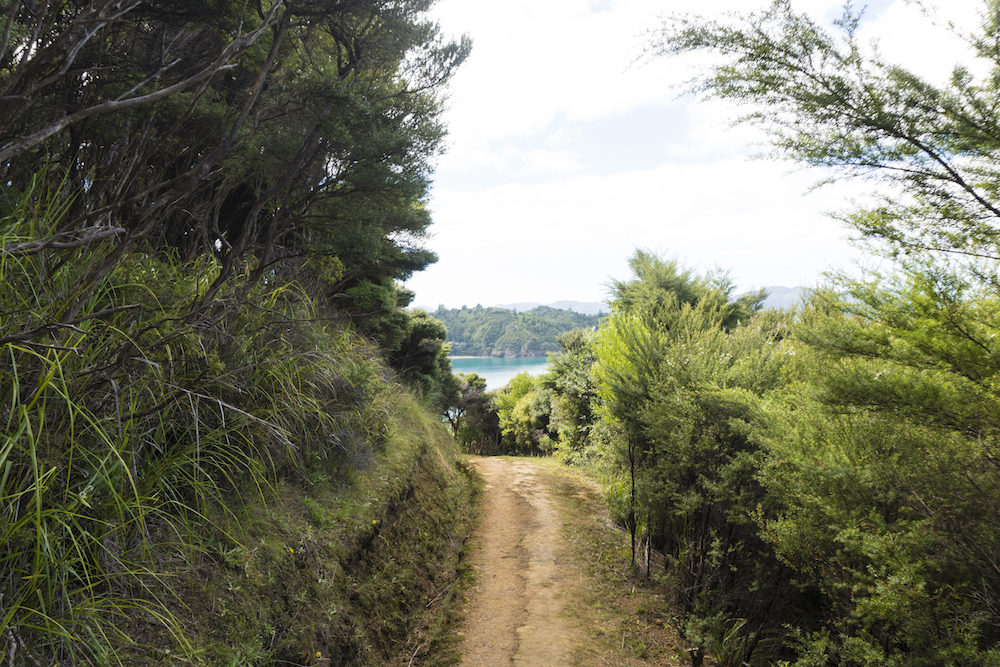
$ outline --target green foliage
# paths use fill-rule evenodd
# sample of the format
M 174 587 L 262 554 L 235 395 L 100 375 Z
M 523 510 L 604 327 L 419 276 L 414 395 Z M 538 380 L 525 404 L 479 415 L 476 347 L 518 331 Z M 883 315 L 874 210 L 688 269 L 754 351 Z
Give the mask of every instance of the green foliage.
M 64 661 L 99 665 L 146 661 L 160 650 L 202 664 L 218 664 L 233 644 L 270 656 L 282 646 L 273 637 L 261 650 L 261 627 L 247 628 L 247 620 L 227 623 L 229 634 L 212 630 L 218 623 L 187 624 L 194 607 L 206 613 L 235 598 L 233 589 L 204 601 L 193 582 L 215 567 L 213 554 L 245 573 L 277 566 L 254 558 L 261 508 L 276 501 L 288 485 L 310 487 L 315 479 L 336 490 L 378 469 L 400 438 L 397 425 L 403 399 L 376 350 L 343 326 L 324 326 L 313 302 L 291 284 L 246 284 L 235 280 L 199 313 L 191 310 L 222 270 L 210 256 L 186 263 L 159 253 L 129 253 L 81 293 L 81 279 L 103 265 L 115 248 L 98 242 L 40 253 L 30 240 L 59 227 L 72 201 L 39 175 L 32 190 L 10 206 L 0 224 L 0 313 L 0 459 L 0 597 L 0 650 L 17 665 Z M 274 626 L 286 611 L 270 609 Z M 263 586 L 256 593 L 281 599 Z
M 452 376 L 457 385 L 457 394 L 452 401 L 443 405 L 443 416 L 449 423 L 454 437 L 465 450 L 474 453 L 493 453 L 497 448 L 500 436 L 499 421 L 493 401 L 493 394 L 486 392 L 486 380 L 475 373 L 460 373 Z
M 443 324 L 421 309 L 406 311 L 414 293 L 401 287 L 391 279 L 385 278 L 380 281 L 364 280 L 339 295 L 339 306 L 347 313 L 360 332 L 372 338 L 385 353 L 387 362 L 397 371 L 399 379 L 419 393 L 431 409 L 444 409 L 458 399 L 458 381 L 453 377 L 449 358 L 450 346 L 446 343 L 447 331 Z
M 724 276 L 702 277 L 641 251 L 632 258 L 634 279 L 614 282 L 613 312 L 594 337 L 581 332 L 564 340 L 566 352 L 554 358 L 554 369 L 546 380 L 560 403 L 574 405 L 579 415 L 589 414 L 587 449 L 596 447 L 607 470 L 612 515 L 631 531 L 634 559 L 640 554 L 648 576 L 652 575 L 655 555 L 662 555 L 663 571 L 655 575 L 669 585 L 682 612 L 687 639 L 696 645 L 695 659 L 711 654 L 719 664 L 734 665 L 782 657 L 786 624 L 797 623 L 814 590 L 800 582 L 760 530 L 759 516 L 781 512 L 781 493 L 762 484 L 757 475 L 770 454 L 757 440 L 771 394 L 784 388 L 794 379 L 802 343 L 789 340 L 791 316 L 776 311 L 758 312 L 761 294 L 734 301 Z
M 784 511 L 762 522 L 763 534 L 784 560 L 821 591 L 822 611 L 816 630 L 800 623 L 800 648 L 798 664 L 806 665 L 848 660 L 861 665 L 991 664 L 998 656 L 982 649 L 990 602 L 980 594 L 991 589 L 973 563 L 976 551 L 966 551 L 974 534 L 978 549 L 993 549 L 993 510 L 969 498 L 996 497 L 996 483 L 983 476 L 968 479 L 978 453 L 961 440 L 918 426 L 910 426 L 873 414 L 833 414 L 799 392 L 790 392 L 772 407 L 767 442 L 773 457 L 760 473 L 760 480 L 783 499 Z M 951 542 L 956 519 L 966 522 L 960 544 Z
M 361 332 L 371 337 L 383 348 L 390 351 L 398 350 L 407 334 L 409 319 L 403 309 L 408 305 L 413 294 L 402 289 L 392 279 L 383 279 L 379 281 L 364 280 L 343 292 L 340 307 L 350 314 Z
M 742 318 L 750 316 L 750 309 L 742 301 L 730 302 L 731 287 L 722 279 L 698 278 L 674 262 L 668 262 L 639 250 L 630 260 L 634 278 L 613 283 L 615 298 L 612 302 L 615 314 L 603 323 L 594 346 L 596 361 L 593 372 L 604 418 L 620 425 L 624 438 L 616 441 L 623 447 L 612 454 L 627 471 L 629 482 L 629 508 L 624 521 L 631 534 L 634 558 L 641 518 L 642 506 L 659 501 L 644 490 L 646 471 L 656 467 L 655 442 L 661 435 L 650 430 L 649 418 L 645 416 L 656 392 L 664 392 L 669 385 L 686 389 L 696 383 L 717 381 L 714 372 L 700 366 L 709 357 L 703 355 L 702 343 L 714 349 L 719 344 L 707 342 L 723 336 L 724 329 L 737 326 Z M 674 407 L 683 411 L 684 393 L 680 404 Z M 694 414 L 688 414 L 686 419 L 698 419 Z M 660 399 L 667 402 L 667 393 Z
M 638 250 L 628 259 L 633 278 L 627 281 L 615 280 L 611 282 L 612 304 L 616 312 L 625 312 L 641 317 L 649 326 L 670 331 L 682 326 L 693 327 L 719 326 L 730 329 L 760 310 L 767 292 L 763 290 L 732 299 L 735 286 L 726 274 L 718 271 L 703 277 L 696 276 L 691 270 L 681 267 L 676 260 L 665 260 L 645 250 Z M 702 318 L 713 318 L 718 322 L 680 322 L 681 317 L 691 318 L 687 309 L 697 306 Z
M 421 309 L 416 309 L 407 313 L 408 325 L 406 336 L 400 345 L 399 349 L 389 356 L 390 363 L 399 373 L 402 380 L 408 385 L 416 389 L 426 401 L 439 411 L 443 407 L 452 405 L 458 400 L 460 391 L 459 380 L 453 376 L 451 364 L 448 356 L 450 349 L 446 342 L 447 332 L 443 324 Z
M 550 369 L 542 379 L 544 385 L 552 389 L 552 403 L 551 426 L 557 433 L 556 448 L 561 460 L 570 463 L 580 456 L 588 443 L 591 429 L 596 417 L 597 401 L 597 388 L 591 371 L 596 360 L 593 344 L 595 333 L 587 329 L 577 329 L 560 335 L 558 341 L 562 350 L 559 354 L 550 355 Z
M 748 434 L 759 418 L 761 398 L 780 385 L 794 356 L 794 347 L 782 341 L 788 324 L 777 316 L 757 318 L 728 334 L 718 329 L 705 329 L 700 335 L 665 346 L 658 375 L 637 415 L 644 443 L 637 451 L 636 498 L 638 528 L 645 531 L 650 547 L 664 553 L 669 578 L 688 619 L 689 638 L 708 650 L 722 635 L 731 635 L 731 652 L 721 663 L 739 665 L 754 653 L 767 654 L 776 649 L 771 642 L 798 598 L 789 574 L 758 534 L 750 516 L 773 503 L 754 478 L 762 452 Z
M 979 286 L 947 265 L 924 261 L 904 264 L 894 275 L 872 275 L 858 281 L 842 280 L 843 298 L 827 294 L 818 302 L 805 335 L 807 340 L 840 364 L 860 363 L 865 357 L 880 360 L 873 372 L 837 373 L 826 383 L 829 403 L 837 404 L 846 400 L 884 411 L 892 410 L 904 418 L 947 429 L 971 430 L 983 436 L 995 432 L 996 397 L 996 307 L 999 299 L 992 287 Z M 823 317 L 825 311 L 847 315 Z M 857 361 L 839 362 L 843 356 Z
M 548 428 L 551 410 L 552 391 L 543 386 L 540 380 L 522 372 L 516 376 L 505 386 L 493 393 L 493 400 L 502 436 L 502 446 L 507 453 L 532 454 L 550 452 L 550 439 Z
M 425 207 L 433 161 L 442 149 L 444 133 L 438 90 L 470 52 L 469 40 L 447 41 L 426 14 L 430 1 L 282 4 L 149 2 L 123 11 L 115 0 L 100 0 L 85 7 L 70 3 L 32 11 L 4 11 L 4 39 L 0 41 L 0 97 L 18 101 L 0 109 L 0 139 L 5 189 L 14 199 L 31 190 L 34 174 L 44 173 L 73 197 L 59 228 L 50 230 L 49 244 L 82 244 L 112 235 L 117 247 L 95 271 L 105 273 L 129 251 L 174 252 L 185 261 L 214 255 L 221 263 L 213 284 L 200 295 L 207 303 L 226 281 L 236 280 L 249 287 L 282 271 L 281 263 L 297 263 L 300 272 L 316 272 L 328 299 L 362 283 L 405 279 L 437 259 L 422 246 L 431 219 Z M 382 322 L 372 326 L 391 337 L 392 323 Z
M 561 334 L 575 329 L 596 327 L 602 315 L 591 316 L 564 310 L 540 306 L 524 314 L 497 307 L 487 308 L 476 306 L 475 308 L 449 309 L 439 308 L 433 316 L 443 322 L 448 330 L 452 354 L 467 356 L 489 356 L 518 357 L 541 356 L 560 351 L 558 339 Z
M 855 36 L 861 17 L 848 6 L 833 36 L 780 0 L 766 10 L 719 22 L 674 16 L 653 36 L 650 51 L 660 56 L 707 49 L 724 59 L 694 86 L 699 90 L 756 107 L 745 119 L 769 131 L 777 155 L 830 169 L 831 178 L 865 176 L 888 186 L 873 206 L 841 216 L 876 251 L 894 262 L 854 280 L 835 276 L 828 290 L 815 296 L 796 327 L 795 360 L 786 379 L 762 393 L 755 419 L 745 419 L 744 436 L 758 450 L 751 476 L 762 499 L 752 513 L 758 534 L 796 575 L 798 614 L 789 625 L 787 665 L 920 665 L 996 664 L 1000 622 L 995 565 L 999 487 L 995 463 L 997 258 L 996 75 L 1000 65 L 996 43 L 997 11 L 987 2 L 982 30 L 966 39 L 990 70 L 981 82 L 959 65 L 947 85 L 934 87 L 901 67 L 865 53 Z M 678 418 L 672 432 L 683 433 L 686 422 Z M 665 406 L 682 414 L 690 405 Z
M 797 388 L 773 406 L 773 424 L 764 437 L 775 458 L 762 473 L 763 483 L 784 494 L 785 512 L 765 523 L 768 538 L 791 565 L 815 578 L 831 610 L 820 628 L 802 642 L 805 657 L 850 658 L 860 664 L 987 664 L 997 659 L 990 649 L 997 637 L 998 582 L 985 554 L 996 551 L 996 500 L 1000 494 L 991 445 L 995 401 L 991 322 L 996 298 L 973 289 L 950 272 L 924 264 L 907 266 L 911 273 L 844 283 L 845 298 L 821 294 L 807 313 L 801 335 L 815 350 L 803 360 L 809 392 Z

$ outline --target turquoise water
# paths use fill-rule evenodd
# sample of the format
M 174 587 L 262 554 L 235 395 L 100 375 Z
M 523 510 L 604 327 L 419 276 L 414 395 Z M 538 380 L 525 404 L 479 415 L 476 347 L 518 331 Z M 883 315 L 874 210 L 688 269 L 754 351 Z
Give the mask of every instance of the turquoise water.
M 488 390 L 499 389 L 521 372 L 525 372 L 533 376 L 538 375 L 546 371 L 549 365 L 546 357 L 512 358 L 478 357 L 471 357 L 467 358 L 451 358 L 453 373 L 477 373 L 486 380 Z

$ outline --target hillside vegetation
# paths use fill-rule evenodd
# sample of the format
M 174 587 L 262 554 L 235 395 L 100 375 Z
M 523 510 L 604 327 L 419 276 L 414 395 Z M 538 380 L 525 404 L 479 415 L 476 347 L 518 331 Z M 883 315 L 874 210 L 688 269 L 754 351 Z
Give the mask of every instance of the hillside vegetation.
M 454 442 L 407 388 L 400 386 L 375 347 L 341 324 L 318 323 L 309 298 L 292 288 L 254 287 L 244 298 L 225 291 L 220 299 L 246 299 L 244 309 L 223 312 L 210 326 L 185 324 L 182 311 L 161 306 L 187 302 L 218 270 L 210 262 L 176 267 L 135 254 L 102 283 L 69 326 L 55 328 L 45 340 L 7 337 L 0 346 L 4 432 L 0 457 L 0 480 L 4 654 L 16 657 L 14 664 L 156 662 L 211 664 L 312 664 L 317 656 L 334 656 L 336 664 L 383 664 L 419 624 L 431 600 L 447 601 L 444 591 L 455 579 L 471 485 L 457 462 Z M 24 287 L 17 303 L 45 323 L 62 304 L 31 298 L 29 273 L 44 266 L 40 261 L 0 262 L 4 277 Z M 65 270 L 86 271 L 86 256 Z
M 450 376 L 441 324 L 405 308 L 412 296 L 397 283 L 436 260 L 420 243 L 431 220 L 424 206 L 431 162 L 441 149 L 438 91 L 469 52 L 468 40 L 445 41 L 425 15 L 430 2 L 145 2 L 28 3 L 15 0 L 3 5 L 0 47 L 0 452 L 0 654 L 9 665 L 196 664 L 200 665 L 331 664 L 379 665 L 422 654 L 436 637 L 434 617 L 455 579 L 472 485 L 438 420 L 425 415 L 446 394 Z
M 433 317 L 443 323 L 447 329 L 452 356 L 516 357 L 536 357 L 559 351 L 558 335 L 574 329 L 596 327 L 601 315 L 587 315 L 570 311 L 541 306 L 522 313 L 498 307 L 484 308 L 478 305 L 474 308 L 448 309 L 440 308 L 433 313 Z

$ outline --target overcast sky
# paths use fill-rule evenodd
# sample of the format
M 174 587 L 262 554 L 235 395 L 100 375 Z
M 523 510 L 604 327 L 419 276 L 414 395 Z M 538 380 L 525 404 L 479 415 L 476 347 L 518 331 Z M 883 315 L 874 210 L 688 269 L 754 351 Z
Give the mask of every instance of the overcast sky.
M 440 261 L 406 283 L 416 294 L 414 305 L 432 309 L 531 301 L 545 303 L 558 300 L 605 301 L 609 279 L 629 278 L 627 259 L 637 247 L 653 250 L 703 272 L 718 267 L 729 270 L 740 291 L 763 286 L 815 285 L 827 269 L 849 268 L 860 255 L 848 242 L 848 232 L 827 214 L 845 208 L 872 185 L 859 182 L 810 190 L 822 175 L 790 163 L 749 159 L 761 149 L 762 135 L 748 126 L 730 127 L 737 109 L 683 95 L 674 87 L 697 73 L 693 63 L 661 58 L 645 65 L 633 64 L 645 43 L 643 32 L 658 25 L 658 16 L 696 8 L 705 16 L 766 6 L 767 0 L 513 0 L 504 2 L 440 0 L 432 12 L 447 35 L 467 34 L 475 40 L 472 55 L 450 84 L 446 116 L 449 151 L 439 160 L 430 206 L 434 221 L 429 245 Z M 860 34 L 865 43 L 877 38 L 883 56 L 917 71 L 934 83 L 943 83 L 962 54 L 959 42 L 920 16 L 918 9 L 902 0 L 876 0 L 868 4 Z M 793 0 L 792 5 L 828 27 L 841 14 L 842 0 Z M 947 0 L 939 14 L 971 28 L 980 3 L 973 0 Z

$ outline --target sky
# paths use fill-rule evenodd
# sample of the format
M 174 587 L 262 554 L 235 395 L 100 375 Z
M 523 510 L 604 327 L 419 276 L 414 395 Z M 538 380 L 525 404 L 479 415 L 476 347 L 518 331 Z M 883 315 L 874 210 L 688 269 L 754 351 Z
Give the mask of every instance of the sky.
M 661 16 L 687 12 L 693 4 L 704 17 L 765 7 L 769 0 L 509 0 L 504 2 L 439 0 L 431 12 L 446 36 L 470 35 L 474 51 L 449 85 L 444 120 L 449 129 L 448 150 L 438 161 L 429 207 L 434 221 L 427 245 L 440 260 L 405 283 L 416 295 L 413 305 L 430 309 L 565 300 L 604 302 L 611 279 L 629 279 L 628 259 L 637 249 L 650 250 L 701 273 L 719 268 L 728 271 L 740 292 L 764 286 L 813 286 L 830 270 L 848 270 L 865 257 L 850 242 L 850 233 L 829 215 L 862 200 L 872 183 L 849 182 L 814 188 L 824 173 L 792 163 L 752 157 L 767 149 L 759 129 L 731 123 L 741 111 L 732 105 L 682 94 L 683 83 L 698 74 L 705 60 L 661 58 L 639 62 L 648 31 L 659 25 Z M 916 5 L 902 0 L 874 0 L 867 5 L 858 35 L 864 44 L 876 41 L 883 56 L 920 74 L 933 83 L 945 83 L 954 64 L 969 61 L 960 41 L 921 15 Z M 843 0 L 792 0 L 793 7 L 829 28 L 842 11 Z M 975 27 L 978 0 L 948 0 L 938 11 L 938 17 L 968 28 Z

